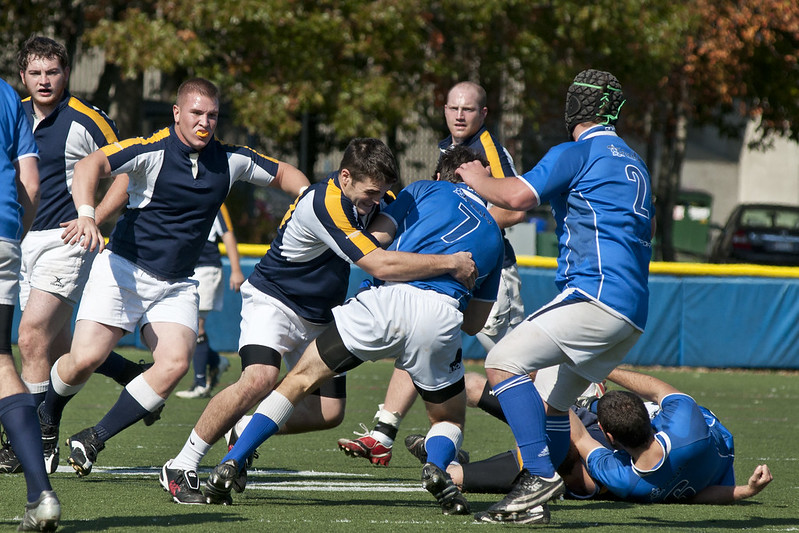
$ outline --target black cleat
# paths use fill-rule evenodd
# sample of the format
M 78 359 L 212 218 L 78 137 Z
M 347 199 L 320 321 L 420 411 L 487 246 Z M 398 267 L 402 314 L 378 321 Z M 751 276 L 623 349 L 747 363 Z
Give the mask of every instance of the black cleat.
M 206 482 L 204 494 L 206 503 L 213 504 L 232 505 L 232 500 L 230 493 L 232 488 L 239 475 L 239 469 L 238 464 L 233 458 L 215 466 Z
M 547 502 L 526 511 L 518 513 L 511 513 L 506 515 L 500 514 L 493 514 L 488 511 L 479 512 L 474 515 L 475 520 L 480 522 L 499 523 L 532 524 L 548 524 L 550 521 L 550 513 Z
M 92 467 L 97 458 L 98 453 L 104 449 L 104 442 L 99 439 L 96 432 L 93 427 L 85 429 L 78 433 L 70 437 L 66 441 L 66 445 L 70 447 L 71 451 L 68 462 L 76 472 L 79 477 L 83 477 L 87 476 L 91 473 Z
M 427 490 L 434 496 L 441 506 L 443 514 L 448 515 L 459 515 L 470 514 L 469 505 L 462 493 L 452 481 L 449 475 L 437 466 L 431 463 L 427 463 L 423 466 L 421 479 L 423 488 Z
M 60 455 L 58 443 L 59 435 L 59 425 L 44 424 L 41 420 L 41 415 L 38 410 L 39 416 L 40 426 L 42 437 L 42 443 L 45 468 L 48 474 L 54 473 L 57 469 Z
M 0 448 L 0 473 L 10 474 L 13 473 L 19 473 L 23 471 L 22 465 L 18 459 L 6 437 L 5 431 L 0 428 L 0 444 L 3 444 Z
M 509 493 L 500 501 L 488 508 L 486 512 L 495 517 L 509 517 L 515 514 L 523 514 L 548 501 L 564 492 L 564 483 L 560 476 L 556 474 L 551 478 L 546 478 L 531 475 L 527 469 L 523 469 L 517 476 Z
M 206 504 L 205 498 L 199 488 L 199 479 L 196 471 L 192 470 L 181 470 L 171 468 L 172 460 L 170 460 L 162 467 L 159 477 L 160 483 L 164 490 L 170 493 L 175 502 L 181 504 Z

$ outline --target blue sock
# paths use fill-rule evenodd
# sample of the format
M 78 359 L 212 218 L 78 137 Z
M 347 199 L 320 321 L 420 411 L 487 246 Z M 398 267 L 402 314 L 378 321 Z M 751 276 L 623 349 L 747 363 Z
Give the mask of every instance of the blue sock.
M 194 384 L 198 386 L 205 387 L 206 385 L 206 367 L 208 366 L 210 349 L 205 334 L 198 337 L 193 357 L 194 379 Z
M 568 415 L 558 415 L 554 416 L 546 416 L 546 431 L 551 463 L 556 470 L 565 458 L 569 450 L 570 444 L 570 424 Z
M 94 428 L 97 433 L 99 439 L 104 442 L 123 430 L 140 420 L 150 412 L 144 407 L 129 393 L 127 389 L 123 389 L 116 403 L 107 413 L 103 418 Z
M 545 425 L 545 414 L 542 400 L 529 376 L 525 375 L 510 378 L 496 385 L 493 390 L 498 399 L 520 449 L 524 467 L 532 474 L 544 477 L 550 477 L 554 475 L 554 469 L 548 453 Z
M 5 430 L 14 452 L 22 465 L 27 487 L 27 502 L 34 502 L 43 490 L 52 490 L 44 464 L 41 432 L 35 404 L 31 395 L 26 393 L 19 393 L 0 399 L 0 422 Z
M 225 456 L 222 460 L 222 463 L 230 459 L 236 460 L 240 469 L 244 466 L 246 460 L 256 449 L 260 444 L 273 435 L 279 430 L 279 426 L 270 418 L 260 413 L 255 413 L 250 421 L 231 450 Z
M 438 435 L 428 438 L 425 442 L 425 449 L 427 452 L 427 462 L 434 464 L 443 470 L 455 459 L 457 453 L 454 441 L 444 436 Z

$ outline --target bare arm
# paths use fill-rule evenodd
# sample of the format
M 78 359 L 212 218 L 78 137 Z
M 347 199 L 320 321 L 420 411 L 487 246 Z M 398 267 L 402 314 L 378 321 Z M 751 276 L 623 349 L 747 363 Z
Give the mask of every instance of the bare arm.
M 370 234 L 377 239 L 381 246 L 381 247 L 386 248 L 394 239 L 397 229 L 392 220 L 387 216 L 380 214 L 369 224 L 366 230 Z
M 462 165 L 455 171 L 463 180 L 463 181 L 489 202 L 502 208 L 517 211 L 525 211 L 538 205 L 538 201 L 534 193 L 518 177 L 492 178 L 488 168 L 482 166 L 479 161 L 473 161 Z
M 752 475 L 749 479 L 747 485 L 729 486 L 713 486 L 707 487 L 698 493 L 687 502 L 694 504 L 727 504 L 752 497 L 764 489 L 773 479 L 772 475 L 766 464 L 756 466 Z
M 310 183 L 306 176 L 297 168 L 287 163 L 281 161 L 278 165 L 277 173 L 274 180 L 271 184 L 271 186 L 279 188 L 290 195 L 297 196 L 301 193 L 301 189 L 308 187 Z
M 461 329 L 469 335 L 475 335 L 482 330 L 491 311 L 494 302 L 483 301 L 479 300 L 471 299 L 468 304 L 463 314 L 463 322 Z
M 27 233 L 31 226 L 35 216 L 39 201 L 40 194 L 39 189 L 40 184 L 38 166 L 38 159 L 35 157 L 25 157 L 14 162 L 16 172 L 17 186 L 17 195 L 18 201 L 24 210 L 22 223 L 23 227 L 23 236 Z
M 680 391 L 667 383 L 652 376 L 616 368 L 606 378 L 643 398 L 660 404 L 661 399 L 669 394 L 679 393 Z
M 474 286 L 477 275 L 477 271 L 470 252 L 459 252 L 449 255 L 419 254 L 384 250 L 378 247 L 355 263 L 361 268 L 374 277 L 386 281 L 408 281 L 424 279 L 449 274 L 470 289 Z
M 103 237 L 95 221 L 94 216 L 81 215 L 83 206 L 94 207 L 94 200 L 100 178 L 108 177 L 111 171 L 111 167 L 107 157 L 101 150 L 97 150 L 76 163 L 74 169 L 72 188 L 73 201 L 79 213 L 77 221 L 73 228 L 68 228 L 62 235 L 64 242 L 71 244 L 81 243 L 84 248 L 91 250 L 97 249 L 102 251 L 105 245 Z
M 226 253 L 228 257 L 231 271 L 230 280 L 230 289 L 238 293 L 245 279 L 240 264 L 240 256 L 237 247 L 237 241 L 233 232 L 231 231 L 226 231 L 222 236 L 222 240 L 225 245 Z
M 114 179 L 113 183 L 97 206 L 96 211 L 95 218 L 98 225 L 117 215 L 120 210 L 127 204 L 129 196 L 127 190 L 129 179 L 127 174 L 119 174 Z
M 573 411 L 569 410 L 571 436 L 570 437 L 578 452 L 584 462 L 591 451 L 597 448 L 603 448 L 602 444 L 597 441 L 590 435 L 581 421 Z
M 488 210 L 501 229 L 506 229 L 524 221 L 527 216 L 525 211 L 518 211 L 510 210 L 495 206 L 493 206 Z

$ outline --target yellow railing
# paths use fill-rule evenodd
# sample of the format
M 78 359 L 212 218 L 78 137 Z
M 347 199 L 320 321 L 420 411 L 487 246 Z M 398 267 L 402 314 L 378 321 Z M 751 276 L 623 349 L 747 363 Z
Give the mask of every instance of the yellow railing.
M 714 276 L 737 277 L 743 276 L 785 278 L 799 278 L 799 267 L 788 267 L 742 264 L 717 264 L 678 262 L 651 262 L 650 267 L 650 273 L 680 276 Z M 556 268 L 556 258 L 552 257 L 521 255 L 517 257 L 517 264 L 522 267 L 545 268 Z M 239 254 L 243 257 L 261 258 L 270 246 L 259 244 L 245 244 L 239 243 L 238 248 Z M 225 254 L 225 245 L 219 244 L 221 252 Z

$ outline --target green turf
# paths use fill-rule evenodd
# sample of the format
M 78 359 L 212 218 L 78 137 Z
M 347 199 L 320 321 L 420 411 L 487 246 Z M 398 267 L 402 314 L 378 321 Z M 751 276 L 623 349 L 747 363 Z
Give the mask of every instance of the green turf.
M 361 421 L 369 426 L 377 404 L 381 401 L 393 366 L 383 361 L 358 367 L 348 375 L 348 410 L 343 424 L 334 430 L 271 439 L 262 446 L 250 482 L 269 489 L 250 487 L 243 495 L 234 494 L 234 506 L 185 506 L 174 504 L 157 482 L 157 468 L 178 453 L 207 400 L 169 399 L 161 420 L 149 428 L 139 423 L 110 440 L 96 463 L 96 468 L 127 467 L 145 471 L 94 472 L 84 480 L 65 470 L 50 476 L 64 508 L 60 531 L 212 531 L 357 532 L 380 531 L 435 531 L 519 527 L 474 523 L 470 517 L 444 517 L 430 495 L 419 487 L 420 464 L 401 445 L 406 434 L 426 432 L 427 422 L 421 402 L 417 403 L 403 422 L 389 468 L 372 467 L 364 460 L 348 458 L 336 448 L 336 439 L 351 435 Z M 789 531 L 799 530 L 799 466 L 796 453 L 799 434 L 795 407 L 799 402 L 799 374 L 784 372 L 702 371 L 691 369 L 645 369 L 695 397 L 702 404 L 712 409 L 735 435 L 737 482 L 744 483 L 758 463 L 768 463 L 776 479 L 754 499 L 729 506 L 637 505 L 614 502 L 556 502 L 551 505 L 552 523 L 541 528 L 603 532 L 682 531 L 723 531 L 746 529 Z M 108 379 L 97 375 L 66 408 L 60 440 L 98 421 L 118 397 L 120 388 Z M 476 460 L 510 449 L 513 441 L 508 427 L 478 410 L 469 410 L 464 446 Z M 25 498 L 25 484 L 22 475 L 0 475 L 0 531 L 12 531 L 20 520 Z M 217 445 L 204 461 L 200 475 L 203 482 L 209 469 L 223 456 L 223 446 Z M 482 510 L 499 498 L 494 495 L 467 495 L 474 511 Z M 239 364 L 234 355 L 231 368 L 222 378 L 223 385 L 237 379 Z M 137 360 L 150 355 L 125 349 L 126 356 Z M 466 370 L 481 370 L 477 363 L 469 362 Z M 191 378 L 185 377 L 179 388 L 187 388 Z M 348 490 L 331 490 L 350 485 Z

